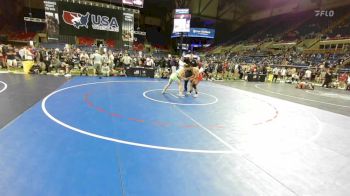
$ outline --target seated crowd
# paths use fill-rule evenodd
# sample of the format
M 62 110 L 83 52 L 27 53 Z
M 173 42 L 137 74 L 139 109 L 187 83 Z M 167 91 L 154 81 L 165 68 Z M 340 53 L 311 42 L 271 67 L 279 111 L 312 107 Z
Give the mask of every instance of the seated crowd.
M 167 55 L 140 55 L 139 53 L 131 51 L 126 52 L 107 50 L 103 48 L 98 48 L 93 51 L 78 48 L 52 49 L 29 47 L 23 47 L 19 48 L 9 45 L 0 45 L 0 67 L 7 69 L 14 67 L 21 67 L 23 61 L 34 61 L 34 64 L 29 73 L 52 73 L 58 75 L 70 76 L 73 72 L 77 75 L 120 76 L 124 74 L 127 67 L 143 67 L 154 68 L 156 73 L 156 77 L 163 78 L 167 78 L 174 72 L 186 63 L 203 68 L 204 72 L 202 77 L 206 80 L 226 80 L 247 79 L 249 74 L 263 74 L 273 82 L 281 81 L 289 83 L 295 83 L 302 80 L 306 80 L 316 83 L 323 83 L 323 86 L 332 87 L 348 88 L 348 82 L 349 78 L 347 72 L 339 72 L 338 67 L 344 60 L 350 57 L 347 55 L 302 54 L 292 49 L 276 54 L 270 54 L 257 51 L 252 51 L 237 53 L 231 53 L 208 55 L 200 58 L 194 55 L 179 58 L 175 56 Z

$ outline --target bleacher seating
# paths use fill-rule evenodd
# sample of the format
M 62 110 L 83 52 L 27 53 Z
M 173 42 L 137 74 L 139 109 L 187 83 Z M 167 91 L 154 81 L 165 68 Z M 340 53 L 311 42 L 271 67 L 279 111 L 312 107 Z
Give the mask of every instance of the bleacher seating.
M 350 36 L 350 27 L 349 23 L 350 19 L 350 15 L 348 12 L 350 6 L 346 6 L 338 9 L 334 9 L 334 17 L 316 17 L 314 10 L 297 13 L 291 13 L 259 20 L 248 23 L 244 25 L 232 32 L 227 34 L 217 41 L 218 45 L 228 45 L 244 43 L 255 43 L 268 40 L 281 41 L 294 41 L 301 38 L 312 38 L 323 35 L 321 33 L 327 33 L 322 37 L 345 37 Z M 344 21 L 332 29 L 333 25 L 340 20 Z
M 37 33 L 31 32 L 26 33 L 24 32 L 21 32 L 17 33 L 13 33 L 9 34 L 9 35 L 8 39 L 12 41 L 18 41 L 25 42 L 33 40 L 36 34 Z
M 77 40 L 78 40 L 78 44 L 84 46 L 93 46 L 91 45 L 95 44 L 96 40 L 94 38 L 84 37 L 78 37 Z

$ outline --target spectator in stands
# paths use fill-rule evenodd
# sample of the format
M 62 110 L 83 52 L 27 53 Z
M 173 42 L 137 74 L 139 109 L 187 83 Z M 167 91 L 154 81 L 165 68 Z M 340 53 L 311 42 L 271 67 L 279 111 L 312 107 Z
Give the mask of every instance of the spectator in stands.
M 18 52 L 19 56 L 20 56 L 21 60 L 25 60 L 25 53 L 26 47 L 22 47 Z
M 214 81 L 213 76 L 215 70 L 215 66 L 213 62 L 214 61 L 210 61 L 208 64 L 207 70 L 208 76 L 208 80 L 212 81 L 213 79 Z
M 108 57 L 109 59 L 108 54 L 107 52 L 103 52 L 102 55 L 102 64 L 107 63 L 107 65 L 109 61 Z
M 51 62 L 49 71 L 50 70 L 51 72 L 54 68 L 56 74 L 58 74 L 59 71 L 61 67 L 61 63 L 62 64 L 57 56 L 55 56 L 57 55 L 53 56 Z
M 223 76 L 222 75 L 223 79 L 228 79 L 229 73 L 229 64 L 227 60 L 225 60 L 223 64 L 223 74 L 222 72 Z
M 46 67 L 46 70 L 44 71 L 49 72 L 50 60 L 51 62 L 52 55 L 50 55 L 49 51 L 47 49 L 43 48 L 42 51 L 43 61 Z
M 312 73 L 310 69 L 307 69 L 305 72 L 305 77 L 306 81 L 311 81 L 311 77 Z
M 90 59 L 88 54 L 86 54 L 88 53 L 84 51 L 79 55 L 80 61 L 84 60 L 86 64 L 89 64 L 89 59 Z
M 114 63 L 114 56 L 111 50 L 109 50 L 108 53 L 108 65 L 110 66 L 111 70 L 113 70 L 115 66 Z
M 82 76 L 84 73 L 87 77 L 88 75 L 88 64 L 86 55 L 82 54 L 80 57 L 79 67 L 80 69 L 80 75 Z
M 324 80 L 324 84 L 323 82 L 322 87 L 326 86 L 326 88 L 329 88 L 329 86 L 332 81 L 332 74 L 329 69 L 326 71 L 326 72 Z
M 106 63 L 105 62 L 101 68 L 102 76 L 107 77 L 111 76 L 110 75 L 110 72 L 111 70 L 108 64 Z
M 286 79 L 287 71 L 285 67 L 282 67 L 280 71 L 281 78 L 284 82 Z
M 7 57 L 7 68 L 9 69 L 11 67 L 17 67 L 17 63 L 16 56 L 15 48 L 13 46 L 9 45 L 8 48 L 6 55 Z
M 218 80 L 222 80 L 223 78 L 223 63 L 221 62 L 217 62 L 216 65 L 216 72 L 215 79 Z
M 68 52 L 68 53 L 65 54 L 64 62 L 63 62 L 61 66 L 64 68 L 64 74 L 66 77 L 70 77 L 70 75 L 71 77 L 70 72 L 74 67 L 73 54 Z
M 100 75 L 101 71 L 101 67 L 103 59 L 102 55 L 100 54 L 98 50 L 97 51 L 96 49 L 94 54 L 92 54 L 91 59 L 93 63 L 93 65 L 97 75 Z
M 127 68 L 129 67 L 130 67 L 130 66 L 132 59 L 127 52 L 122 58 L 121 61 L 125 70 Z
M 155 65 L 155 63 L 152 57 L 153 56 L 150 56 L 146 58 L 146 66 L 149 67 L 154 67 Z
M 277 67 L 275 67 L 272 72 L 273 72 L 273 77 L 272 82 L 275 82 L 276 84 L 279 75 L 280 73 L 280 69 Z
M 162 57 L 159 62 L 159 74 L 161 78 L 165 78 L 165 73 L 167 64 L 167 60 L 166 62 L 165 57 Z
M 134 55 L 129 56 L 131 57 L 131 60 L 130 67 L 134 67 L 138 65 L 138 60 L 136 56 Z
M 38 74 L 41 73 L 46 73 L 47 67 L 46 69 L 46 64 L 44 63 L 42 58 L 40 52 L 38 52 L 35 59 L 34 66 L 35 67 L 36 67 L 35 71 L 34 72 Z
M 120 67 L 120 62 L 121 58 L 119 54 L 116 52 L 113 53 L 114 59 L 114 69 L 117 69 L 115 68 Z
M 342 88 L 346 89 L 347 85 L 348 77 L 348 73 L 345 72 L 343 73 L 339 76 L 339 84 L 340 88 Z
M 346 90 L 350 90 L 350 73 L 348 74 L 347 83 Z

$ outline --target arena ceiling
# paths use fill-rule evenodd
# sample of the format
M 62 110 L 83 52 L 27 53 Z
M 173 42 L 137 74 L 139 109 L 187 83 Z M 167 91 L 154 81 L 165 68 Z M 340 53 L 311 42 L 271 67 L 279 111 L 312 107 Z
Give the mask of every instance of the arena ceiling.
M 147 16 L 152 16 L 160 18 L 167 18 L 166 24 L 171 23 L 172 14 L 172 10 L 176 8 L 190 8 L 191 12 L 193 18 L 206 19 L 216 22 L 232 24 L 231 30 L 250 20 L 252 15 L 260 11 L 269 10 L 276 8 L 282 7 L 288 4 L 293 4 L 297 7 L 307 6 L 311 4 L 321 7 L 326 5 L 329 6 L 339 6 L 347 4 L 350 4 L 350 1 L 338 0 L 144 0 L 144 8 L 140 11 Z M 14 7 L 18 8 L 22 6 L 27 7 L 40 9 L 44 8 L 43 0 L 14 0 L 8 1 L 4 4 L 13 4 L 13 6 L 1 6 L 0 11 L 0 17 L 5 19 L 6 18 L 16 18 L 15 13 L 10 12 L 6 7 Z M 123 0 L 91 0 L 98 2 L 104 1 L 109 2 L 115 2 Z

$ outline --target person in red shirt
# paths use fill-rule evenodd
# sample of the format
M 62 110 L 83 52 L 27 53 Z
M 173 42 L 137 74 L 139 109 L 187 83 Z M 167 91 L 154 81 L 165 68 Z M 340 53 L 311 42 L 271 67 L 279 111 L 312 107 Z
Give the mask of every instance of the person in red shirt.
M 225 61 L 223 65 L 223 78 L 226 79 L 228 78 L 228 71 L 229 65 L 227 61 Z
M 193 76 L 190 80 L 191 82 L 190 89 L 190 93 L 191 95 L 193 91 L 195 92 L 194 96 L 195 98 L 198 97 L 198 86 L 199 82 L 203 79 L 202 74 L 203 70 L 198 69 L 198 67 L 194 67 L 192 68 Z
M 347 84 L 348 77 L 348 73 L 345 72 L 340 75 L 338 80 L 339 80 L 340 89 L 341 88 L 346 88 Z

